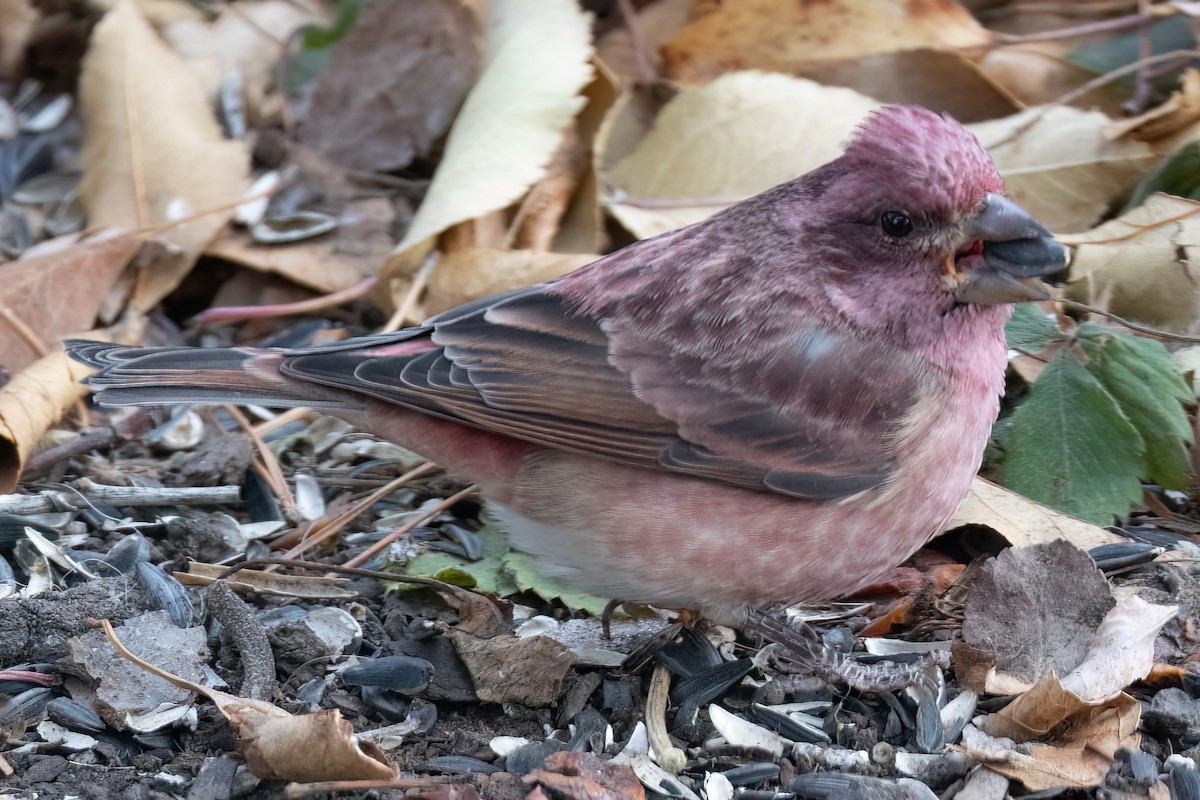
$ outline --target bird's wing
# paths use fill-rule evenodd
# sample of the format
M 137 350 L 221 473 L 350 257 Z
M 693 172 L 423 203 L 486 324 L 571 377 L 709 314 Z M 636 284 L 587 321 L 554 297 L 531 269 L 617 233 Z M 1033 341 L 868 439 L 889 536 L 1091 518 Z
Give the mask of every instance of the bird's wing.
M 841 498 L 886 482 L 896 468 L 897 440 L 924 387 L 915 357 L 815 327 L 802 329 L 725 367 L 693 357 L 675 345 L 575 311 L 542 285 L 461 307 L 428 321 L 429 339 L 414 340 L 411 332 L 396 334 L 395 346 L 381 336 L 369 347 L 306 351 L 283 360 L 282 374 L 363 393 L 397 404 L 531 442 L 626 463 L 810 499 Z

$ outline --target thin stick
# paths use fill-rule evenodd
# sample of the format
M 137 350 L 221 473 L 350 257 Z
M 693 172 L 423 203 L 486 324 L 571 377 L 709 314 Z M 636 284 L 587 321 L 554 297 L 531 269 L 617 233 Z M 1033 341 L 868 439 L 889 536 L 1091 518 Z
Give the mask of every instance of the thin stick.
M 367 295 L 375 286 L 378 279 L 372 276 L 346 289 L 297 302 L 257 306 L 239 306 L 211 308 L 194 316 L 191 321 L 194 325 L 206 325 L 245 321 L 251 319 L 261 319 L 295 315 L 319 311 L 357 300 Z
M 419 299 L 427 284 L 428 280 L 440 258 L 440 254 L 434 251 L 424 261 L 413 278 L 412 283 L 396 311 L 383 328 L 381 332 L 388 332 L 398 330 L 404 326 L 405 321 L 411 318 L 416 308 Z
M 1154 21 L 1154 17 L 1139 13 L 1047 31 L 1027 34 L 1016 34 L 994 33 L 997 42 L 1004 44 L 1018 44 L 1058 40 L 1142 26 Z
M 1048 105 L 1050 107 L 1057 105 L 1068 105 L 1078 100 L 1094 90 L 1102 87 L 1113 81 L 1151 65 L 1183 58 L 1200 58 L 1200 50 L 1175 50 L 1141 59 L 1093 79 L 1066 93 Z
M 1173 341 L 1185 343 L 1200 343 L 1200 336 L 1196 336 L 1169 332 L 1136 323 L 1104 310 L 1076 301 L 1060 298 L 1056 301 L 1066 307 L 1085 312 L 1099 315 L 1110 319 L 1122 326 L 1142 334 L 1167 341 Z
M 270 419 L 253 426 L 253 430 L 258 436 L 262 437 L 285 425 L 294 421 L 306 419 L 315 413 L 310 407 L 297 407 L 283 411 Z
M 280 465 L 272 452 L 248 420 L 236 406 L 226 404 L 225 409 L 233 418 L 237 424 L 252 440 L 260 458 L 255 464 L 255 468 L 266 481 L 284 509 L 295 508 L 295 498 L 283 475 Z
M 284 558 L 296 558 L 326 540 L 340 533 L 345 525 L 372 505 L 404 484 L 424 475 L 437 467 L 431 462 L 425 462 L 381 487 L 332 517 L 314 524 L 302 541 L 285 551 Z
M 447 498 L 424 514 L 396 529 L 358 555 L 344 562 L 347 567 L 357 567 L 369 560 L 398 539 L 425 521 L 448 508 L 476 491 L 479 487 L 472 485 Z

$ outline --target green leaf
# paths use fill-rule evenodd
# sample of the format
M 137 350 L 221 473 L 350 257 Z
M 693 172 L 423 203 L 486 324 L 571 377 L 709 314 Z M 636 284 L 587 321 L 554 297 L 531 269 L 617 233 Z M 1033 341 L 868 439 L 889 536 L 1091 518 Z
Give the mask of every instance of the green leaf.
M 1053 315 L 1048 314 L 1033 302 L 1016 305 L 1013 315 L 1004 328 L 1009 347 L 1032 353 L 1039 353 L 1059 337 L 1059 329 Z
M 1127 334 L 1108 331 L 1094 325 L 1084 324 L 1079 329 L 1079 342 L 1089 359 L 1087 368 L 1119 403 L 1123 412 L 1141 435 L 1146 445 L 1142 475 L 1167 489 L 1186 489 L 1189 483 L 1190 459 L 1186 444 L 1193 442 L 1192 430 L 1183 404 L 1192 400 L 1191 392 L 1165 347 L 1159 342 Z
M 1100 524 L 1110 524 L 1113 516 L 1127 513 L 1131 505 L 1141 499 L 1140 475 L 1145 449 L 1142 438 L 1109 392 L 1069 350 L 1054 358 L 1031 387 L 1028 400 L 1014 411 L 1005 470 L 1005 484 L 1012 490 L 1083 519 Z
M 1129 201 L 1120 214 L 1124 214 L 1143 203 L 1151 195 L 1160 192 L 1184 198 L 1197 199 L 1196 195 L 1200 190 L 1200 142 L 1191 142 L 1162 161 L 1141 179 Z
M 547 601 L 558 600 L 570 610 L 583 610 L 596 617 L 601 615 L 610 598 L 602 598 L 574 589 L 568 579 L 546 574 L 535 557 L 522 552 L 512 551 L 504 558 L 503 567 L 520 591 L 532 592 Z
M 508 540 L 497 526 L 489 524 L 477 532 L 482 544 L 482 558 L 477 561 L 470 561 L 445 552 L 428 550 L 405 564 L 400 570 L 402 574 L 423 577 L 434 577 L 456 585 L 475 588 L 484 593 L 503 595 L 513 593 L 517 589 L 502 571 L 502 560 L 509 550 Z M 468 585 L 462 576 L 469 576 L 474 582 Z M 443 578 L 444 574 L 451 577 Z
M 481 538 L 483 552 L 480 560 L 472 562 L 451 554 L 432 550 L 421 554 L 404 565 L 401 570 L 402 574 L 434 578 L 485 593 L 508 596 L 522 592 L 532 592 L 548 602 L 558 599 L 570 610 L 584 610 L 598 617 L 609 600 L 575 590 L 567 580 L 546 574 L 537 559 L 527 554 L 511 550 L 507 536 L 494 521 L 489 521 L 477 534 Z
M 335 18 L 331 24 L 325 27 L 315 26 L 309 26 L 304 29 L 302 35 L 302 45 L 304 49 L 311 50 L 329 48 L 340 40 L 357 20 L 359 12 L 359 5 L 358 0 L 340 0 Z

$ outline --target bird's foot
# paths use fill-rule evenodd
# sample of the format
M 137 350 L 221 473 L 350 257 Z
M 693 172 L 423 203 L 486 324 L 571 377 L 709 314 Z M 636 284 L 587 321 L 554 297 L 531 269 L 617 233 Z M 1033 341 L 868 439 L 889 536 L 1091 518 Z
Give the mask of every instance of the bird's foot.
M 791 659 L 825 679 L 846 684 L 855 689 L 867 692 L 888 692 L 915 687 L 936 698 L 941 666 L 929 656 L 912 663 L 884 662 L 873 664 L 860 663 L 828 647 L 813 628 L 801 621 L 788 624 L 758 609 L 752 609 L 747 612 L 746 627 L 783 646 Z

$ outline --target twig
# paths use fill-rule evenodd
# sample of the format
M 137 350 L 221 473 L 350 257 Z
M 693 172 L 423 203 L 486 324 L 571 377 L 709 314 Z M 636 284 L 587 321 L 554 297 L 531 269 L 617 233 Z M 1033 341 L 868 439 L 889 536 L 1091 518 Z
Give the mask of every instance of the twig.
M 255 468 L 269 485 L 273 493 L 285 510 L 295 508 L 295 498 L 283 475 L 282 470 L 274 454 L 255 430 L 249 421 L 236 406 L 226 404 L 225 408 L 240 428 L 251 438 L 261 458 L 255 463 Z
M 1041 32 L 1026 34 L 1016 34 L 994 33 L 997 42 L 1004 44 L 1021 44 L 1071 38 L 1141 26 L 1153 22 L 1156 18 L 1140 13 L 1136 13 L 1119 17 Z
M 647 209 L 661 209 L 684 208 L 703 206 L 728 206 L 745 200 L 746 196 L 719 196 L 664 198 L 642 197 L 629 195 L 619 189 L 608 193 L 602 200 L 607 204 L 618 204 Z
M 651 84 L 657 80 L 658 75 L 649 57 L 645 39 L 642 35 L 639 26 L 636 12 L 630 0 L 617 0 L 617 6 L 629 35 L 638 74 L 642 83 Z
M 1200 343 L 1200 336 L 1172 333 L 1133 322 L 1107 311 L 1080 302 L 1058 297 L 1057 302 L 1068 308 L 1098 315 L 1108 318 L 1126 328 L 1148 336 L 1168 341 L 1173 341 L 1185 343 Z
M 1122 106 L 1123 110 L 1132 115 L 1144 111 L 1149 104 L 1153 90 L 1152 79 L 1149 68 L 1144 66 L 1136 72 L 1135 89 L 1133 94 Z M 1139 61 L 1143 62 L 1153 55 L 1153 45 L 1151 35 L 1151 26 L 1143 25 L 1139 33 Z M 1138 0 L 1139 6 L 1139 13 L 1144 16 L 1148 16 L 1150 0 Z
M 278 414 L 270 419 L 253 426 L 253 430 L 258 436 L 263 437 L 277 429 L 289 423 L 307 418 L 315 413 L 310 407 L 295 407 Z
M 1134 62 L 1099 76 L 1064 94 L 1048 105 L 1068 105 L 1078 100 L 1093 91 L 1113 81 L 1151 65 L 1184 58 L 1200 58 L 1200 50 L 1185 49 L 1154 55 Z
M 314 523 L 301 542 L 289 548 L 284 555 L 288 558 L 296 558 L 319 544 L 341 532 L 348 523 L 375 503 L 393 492 L 401 486 L 437 468 L 432 462 L 426 462 L 403 474 L 332 516 Z
M 198 326 L 295 315 L 319 311 L 357 300 L 367 295 L 376 285 L 378 277 L 370 277 L 346 289 L 297 302 L 256 306 L 236 306 L 211 308 L 198 314 L 192 318 L 191 322 Z
M 73 440 L 57 446 L 46 449 L 31 456 L 26 463 L 23 472 L 25 476 L 47 469 L 61 461 L 76 456 L 93 449 L 108 446 L 115 438 L 115 432 L 110 428 L 104 428 L 82 433 Z
M 405 322 L 412 316 L 421 294 L 424 290 L 431 274 L 440 259 L 440 254 L 434 250 L 423 262 L 414 277 L 410 286 L 398 308 L 380 332 L 396 331 L 403 327 Z
M 456 503 L 476 491 L 479 487 L 472 485 L 447 498 L 432 508 L 425 514 L 419 516 L 391 532 L 359 554 L 345 562 L 346 567 L 356 567 L 366 562 L 399 538 L 433 516 L 449 508 Z
M 82 478 L 66 491 L 47 492 L 37 495 L 0 495 L 0 513 L 19 515 L 50 513 L 63 510 L 91 508 L 98 504 L 136 507 L 153 506 L 178 506 L 236 505 L 240 503 L 240 486 L 230 486 L 173 488 L 175 487 L 139 487 L 111 486 L 98 484 L 87 478 Z

